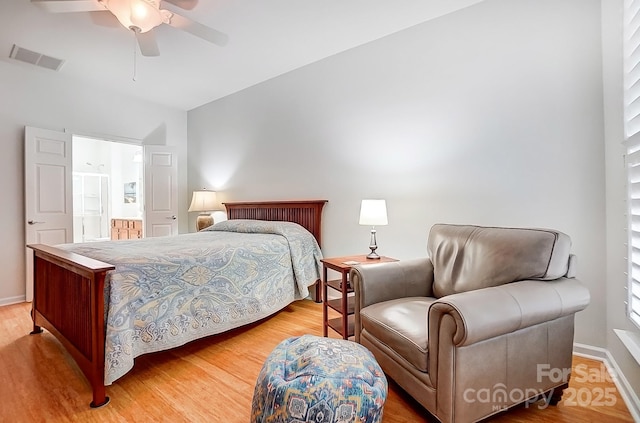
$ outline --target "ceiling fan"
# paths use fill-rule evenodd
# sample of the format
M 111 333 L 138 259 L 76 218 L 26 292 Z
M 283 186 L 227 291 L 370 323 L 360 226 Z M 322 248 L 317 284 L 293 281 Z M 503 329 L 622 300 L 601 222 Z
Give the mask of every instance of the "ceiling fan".
M 134 33 L 142 55 L 147 56 L 159 56 L 159 50 L 153 29 L 164 23 L 190 33 L 200 38 L 223 47 L 228 41 L 227 35 L 219 31 L 160 7 L 161 0 L 31 0 L 32 3 L 37 5 L 52 13 L 81 12 L 109 11 L 116 17 L 120 24 Z M 191 9 L 197 4 L 198 0 L 165 0 L 183 9 Z

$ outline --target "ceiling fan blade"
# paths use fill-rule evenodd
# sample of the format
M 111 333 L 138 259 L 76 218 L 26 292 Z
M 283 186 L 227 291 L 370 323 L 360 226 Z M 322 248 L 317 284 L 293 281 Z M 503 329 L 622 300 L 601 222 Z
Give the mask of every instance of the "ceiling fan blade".
M 51 13 L 85 12 L 90 11 L 103 11 L 108 10 L 97 0 L 31 0 L 31 3 L 36 5 Z
M 212 43 L 222 46 L 226 45 L 228 41 L 228 36 L 224 33 L 189 19 L 183 16 L 173 13 L 168 24 L 171 26 L 183 30 Z
M 191 10 L 198 4 L 198 0 L 163 0 L 185 10 Z
M 111 13 L 89 12 L 89 14 L 93 23 L 100 26 L 114 28 L 122 28 L 122 26 L 115 16 Z
M 135 34 L 138 45 L 143 56 L 153 57 L 154 56 L 159 56 L 160 52 L 157 44 L 154 32 L 151 30 L 147 32 L 143 33 L 133 30 Z

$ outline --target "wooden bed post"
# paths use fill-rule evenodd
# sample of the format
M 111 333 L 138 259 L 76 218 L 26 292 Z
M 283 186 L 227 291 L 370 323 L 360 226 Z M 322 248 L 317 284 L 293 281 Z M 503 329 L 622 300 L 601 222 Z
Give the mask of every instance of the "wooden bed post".
M 105 338 L 104 284 L 107 271 L 115 269 L 113 265 L 107 264 L 99 261 L 44 245 L 37 244 L 27 246 L 34 250 L 34 293 L 32 307 L 33 330 L 31 334 L 42 333 L 41 326 L 50 331 L 64 346 L 74 359 L 92 387 L 93 399 L 90 406 L 94 408 L 104 406 L 109 402 L 104 384 Z

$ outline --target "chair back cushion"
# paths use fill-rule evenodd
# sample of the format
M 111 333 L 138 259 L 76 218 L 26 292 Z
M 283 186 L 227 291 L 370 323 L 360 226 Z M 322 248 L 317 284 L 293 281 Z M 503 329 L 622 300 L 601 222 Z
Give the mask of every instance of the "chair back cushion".
M 571 241 L 568 235 L 558 231 L 546 229 L 487 227 L 464 225 L 436 224 L 430 230 L 428 242 L 428 252 L 434 267 L 434 280 L 433 291 L 435 296 L 439 298 L 446 295 L 489 287 L 526 279 L 549 280 L 557 279 L 566 275 L 568 271 Z

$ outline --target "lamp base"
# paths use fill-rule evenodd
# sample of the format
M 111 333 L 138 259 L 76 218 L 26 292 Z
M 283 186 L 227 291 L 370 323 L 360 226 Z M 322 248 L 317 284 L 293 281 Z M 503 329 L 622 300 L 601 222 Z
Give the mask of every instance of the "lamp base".
M 210 214 L 202 213 L 197 216 L 196 223 L 196 227 L 197 231 L 201 231 L 203 229 L 213 225 L 214 221 L 213 217 Z
M 373 251 L 365 257 L 368 259 L 380 259 L 381 257 L 374 251 Z
M 366 257 L 368 259 L 380 259 L 380 257 L 376 252 L 377 247 L 376 236 L 376 232 L 375 228 L 371 228 L 371 234 L 370 245 L 369 247 L 371 251 Z

